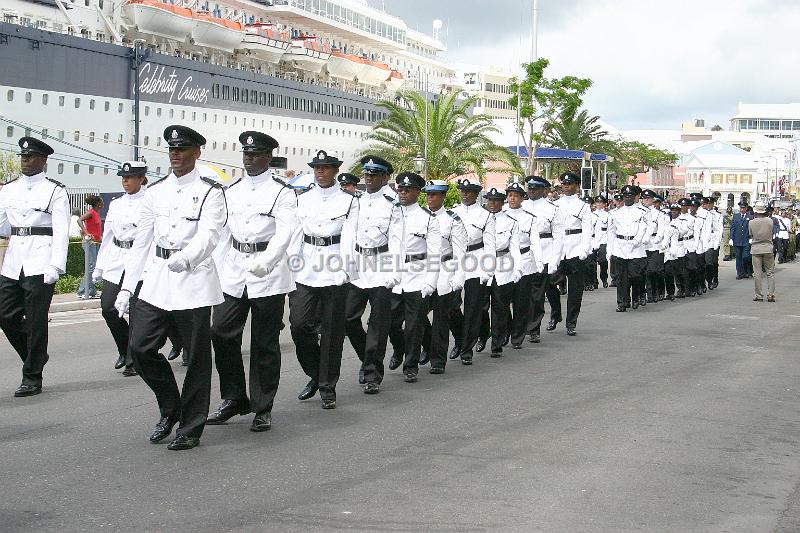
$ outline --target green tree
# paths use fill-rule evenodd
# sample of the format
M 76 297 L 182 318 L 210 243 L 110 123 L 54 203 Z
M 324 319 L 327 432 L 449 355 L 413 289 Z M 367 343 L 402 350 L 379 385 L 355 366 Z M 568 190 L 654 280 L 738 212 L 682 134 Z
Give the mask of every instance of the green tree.
M 653 145 L 635 141 L 621 140 L 612 144 L 607 152 L 614 157 L 614 162 L 609 164 L 609 171 L 617 174 L 617 186 L 627 183 L 628 177 L 667 165 L 674 164 L 678 159 L 677 155 L 671 152 L 657 148 Z
M 719 125 L 717 124 L 711 128 L 711 131 L 723 131 L 723 128 Z
M 476 97 L 459 100 L 456 92 L 441 94 L 435 99 L 426 101 L 423 95 L 412 92 L 398 93 L 398 101 L 382 101 L 377 104 L 387 112 L 387 117 L 377 122 L 367 137 L 368 144 L 358 155 L 374 154 L 391 162 L 397 172 L 414 171 L 414 159 L 427 153 L 425 179 L 445 179 L 468 172 L 474 172 L 483 178 L 496 162 L 519 170 L 519 164 L 514 155 L 492 142 L 489 136 L 498 132 L 489 117 L 482 115 L 470 115 L 470 108 L 476 104 Z M 352 169 L 359 172 L 360 164 Z M 426 128 L 426 107 L 428 120 Z
M 0 151 L 0 185 L 18 177 L 21 171 L 21 169 L 18 156 L 15 153 L 6 151 Z
M 593 82 L 587 78 L 580 78 L 573 76 L 565 76 L 561 78 L 548 78 L 544 73 L 549 64 L 548 59 L 542 58 L 532 63 L 524 64 L 525 75 L 524 79 L 512 78 L 510 85 L 511 96 L 507 102 L 514 109 L 519 108 L 520 122 L 517 126 L 529 155 L 534 154 L 536 148 L 543 140 L 542 132 L 538 131 L 538 124 L 554 122 L 564 112 L 575 112 L 582 104 L 582 98 Z M 529 156 L 526 174 L 533 174 L 535 167 L 535 160 Z

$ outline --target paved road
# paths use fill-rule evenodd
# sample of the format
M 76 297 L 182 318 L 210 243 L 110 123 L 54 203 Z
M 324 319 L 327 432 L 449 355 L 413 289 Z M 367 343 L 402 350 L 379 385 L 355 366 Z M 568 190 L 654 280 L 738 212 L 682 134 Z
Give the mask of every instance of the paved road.
M 800 531 L 800 453 L 798 336 L 800 264 L 780 268 L 780 303 L 753 305 L 751 281 L 734 281 L 730 264 L 724 264 L 721 288 L 699 299 L 653 305 L 635 313 L 615 314 L 612 289 L 586 294 L 577 338 L 567 338 L 562 328 L 544 336 L 544 342 L 494 360 L 483 354 L 472 367 L 451 364 L 443 377 L 422 372 L 418 384 L 405 384 L 398 372 L 389 373 L 379 396 L 364 397 L 356 383 L 356 358 L 347 345 L 336 411 L 322 411 L 317 400 L 301 403 L 294 397 L 304 383 L 287 332 L 283 335 L 284 365 L 272 432 L 249 433 L 249 415 L 222 427 L 207 427 L 199 449 L 173 453 L 145 439 L 158 414 L 152 395 L 139 378 L 124 378 L 113 370 L 113 344 L 96 310 L 59 313 L 51 323 L 51 362 L 46 369 L 46 393 L 26 400 L 10 396 L 18 383 L 19 362 L 4 339 L 0 343 L 0 467 L 4 490 L 0 503 L 0 531 L 88 530 L 185 531 L 324 531 L 341 530 L 398 531 Z M 219 391 L 215 380 L 212 404 L 216 405 Z

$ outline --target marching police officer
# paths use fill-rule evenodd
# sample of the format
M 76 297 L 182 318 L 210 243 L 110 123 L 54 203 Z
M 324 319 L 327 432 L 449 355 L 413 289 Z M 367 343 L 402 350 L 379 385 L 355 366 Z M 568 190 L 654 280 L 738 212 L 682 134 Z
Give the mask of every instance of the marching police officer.
M 60 183 L 47 177 L 45 170 L 48 157 L 55 152 L 48 144 L 31 137 L 19 138 L 21 170 L 22 175 L 3 186 L 0 192 L 0 232 L 10 238 L 0 273 L 0 327 L 23 362 L 21 385 L 16 390 L 13 396 L 24 397 L 39 394 L 42 389 L 42 371 L 48 360 L 48 312 L 56 281 L 66 268 L 70 209 L 65 187 Z
M 578 194 L 581 180 L 577 173 L 567 172 L 560 176 L 563 194 L 555 203 L 563 214 L 564 226 L 564 241 L 560 271 L 568 282 L 566 325 L 567 335 L 574 336 L 576 332 L 577 321 L 580 311 L 584 287 L 585 267 L 583 262 L 591 252 L 592 224 L 590 207 L 582 201 Z M 560 316 L 560 298 L 557 307 L 554 311 L 556 316 Z
M 666 298 L 673 302 L 676 295 L 676 286 L 677 288 L 677 297 L 683 298 L 684 289 L 685 263 L 686 251 L 682 236 L 684 229 L 679 217 L 681 208 L 679 204 L 675 203 L 670 206 L 670 221 L 665 234 L 665 288 Z
M 343 190 L 352 194 L 357 197 L 361 196 L 361 192 L 357 189 L 357 185 L 360 181 L 359 177 L 353 174 L 349 173 L 342 173 L 337 176 L 337 180 Z
M 393 262 L 402 252 L 402 217 L 399 206 L 395 205 L 394 191 L 387 185 L 394 168 L 389 162 L 377 156 L 367 155 L 362 160 L 366 192 L 358 196 L 359 207 L 355 245 L 355 256 L 358 279 L 351 282 L 348 288 L 345 310 L 345 329 L 352 345 L 362 363 L 360 377 L 366 394 L 375 394 L 379 392 L 384 373 L 384 359 L 391 323 L 392 289 L 400 280 L 400 275 Z M 366 333 L 362 324 L 362 318 L 368 302 L 370 306 L 370 314 Z
M 480 337 L 486 339 L 489 333 L 482 324 L 483 315 L 489 310 L 489 290 L 486 284 L 490 283 L 492 274 L 491 269 L 495 260 L 495 221 L 493 216 L 477 202 L 478 195 L 482 188 L 481 184 L 465 178 L 459 181 L 458 188 L 461 194 L 461 204 L 454 208 L 454 212 L 459 216 L 464 223 L 468 236 L 466 251 L 463 267 L 465 271 L 464 294 L 464 324 L 461 337 L 461 360 L 464 365 L 472 365 L 473 351 Z
M 105 220 L 103 237 L 92 278 L 94 283 L 103 278 L 103 290 L 101 296 L 101 305 L 102 315 L 116 344 L 119 356 L 114 369 L 125 367 L 123 376 L 136 376 L 132 357 L 129 352 L 129 326 L 124 317 L 120 317 L 114 306 L 124 277 L 125 260 L 133 244 L 138 228 L 140 211 L 145 192 L 147 165 L 140 161 L 129 161 L 123 163 L 117 175 L 122 177 L 122 184 L 125 194 L 111 201 Z
M 588 194 L 582 199 L 590 208 L 591 240 L 591 249 L 584 262 L 585 267 L 584 286 L 584 291 L 594 291 L 597 274 L 597 259 L 594 246 L 595 242 L 595 229 L 597 222 L 597 216 L 595 213 L 594 198 Z
M 142 283 L 136 303 L 131 309 L 130 348 L 136 370 L 156 395 L 162 416 L 150 435 L 150 442 L 158 442 L 169 436 L 175 423 L 180 422 L 175 438 L 167 447 L 171 450 L 185 450 L 198 446 L 209 411 L 212 365 L 210 330 L 211 307 L 223 302 L 220 281 L 212 255 L 227 217 L 224 190 L 216 181 L 201 176 L 195 165 L 206 142 L 204 137 L 188 127 L 176 125 L 165 128 L 164 137 L 168 144 L 172 172 L 165 178 L 149 186 L 145 193 L 140 212 L 140 221 L 133 246 L 125 261 L 125 276 L 115 306 L 121 315 L 128 310 L 131 296 L 141 279 Z M 166 336 L 169 316 L 174 318 L 189 354 L 189 363 L 181 394 L 169 363 L 157 352 Z
M 222 404 L 207 418 L 207 425 L 223 424 L 233 416 L 255 412 L 250 431 L 259 432 L 271 429 L 271 412 L 280 377 L 281 359 L 279 340 L 286 295 L 294 289 L 286 254 L 296 226 L 296 195 L 270 168 L 272 153 L 280 144 L 269 135 L 255 131 L 245 131 L 239 136 L 246 175 L 228 187 L 226 197 L 229 214 L 228 223 L 220 239 L 217 254 L 224 301 L 213 308 L 213 322 L 211 338 L 215 354 L 215 364 L 219 375 Z M 242 353 L 242 336 L 248 313 L 252 313 L 249 380 L 250 395 L 248 400 Z
M 358 199 L 342 189 L 336 179 L 337 173 L 343 162 L 321 149 L 308 164 L 314 170 L 316 185 L 298 197 L 297 215 L 299 223 L 296 235 L 290 248 L 290 257 L 296 256 L 300 263 L 295 273 L 296 290 L 290 294 L 290 330 L 300 364 L 310 380 L 298 396 L 300 400 L 310 399 L 319 389 L 323 409 L 334 409 L 336 405 L 336 385 L 339 378 L 345 330 L 345 307 L 349 281 L 357 279 L 354 257 L 359 209 Z M 316 324 L 320 324 L 321 336 L 317 335 Z
M 403 217 L 402 248 L 403 254 L 400 282 L 393 289 L 395 297 L 392 301 L 392 315 L 396 322 L 404 322 L 402 349 L 395 345 L 396 353 L 404 353 L 403 370 L 405 382 L 412 383 L 417 381 L 424 322 L 428 307 L 428 298 L 436 291 L 440 262 L 441 238 L 440 225 L 431 211 L 418 204 L 419 195 L 426 182 L 422 177 L 414 173 L 405 172 L 398 175 L 395 180 L 398 193 L 398 202 Z
M 642 205 L 645 209 L 648 223 L 648 231 L 645 248 L 647 259 L 645 284 L 646 292 L 646 303 L 656 303 L 658 299 L 659 287 L 663 278 L 664 260 L 662 250 L 662 242 L 666 226 L 664 215 L 654 204 L 657 194 L 648 188 L 642 192 Z
M 636 190 L 635 186 L 627 185 L 620 190 L 623 196 L 624 205 L 609 214 L 608 239 L 612 248 L 610 252 L 615 259 L 618 279 L 617 288 L 617 312 L 625 312 L 632 305 L 634 309 L 639 308 L 641 284 L 636 282 L 644 273 L 646 266 L 646 254 L 645 247 L 646 237 L 649 230 L 649 221 L 647 217 L 647 212 L 635 205 Z
M 430 333 L 430 344 L 428 352 L 431 365 L 430 374 L 444 374 L 449 340 L 449 330 L 453 332 L 456 349 L 460 352 L 463 317 L 460 310 L 460 297 L 465 275 L 463 267 L 468 238 L 467 231 L 462 220 L 455 212 L 444 207 L 445 198 L 449 188 L 448 182 L 441 180 L 432 180 L 423 188 L 429 209 L 439 222 L 442 241 L 440 253 L 441 266 L 437 280 L 437 291 L 431 296 L 432 322 Z
M 686 286 L 684 290 L 685 296 L 694 297 L 697 292 L 697 287 L 696 274 L 698 267 L 697 253 L 696 252 L 697 244 L 694 231 L 695 231 L 696 217 L 692 214 L 691 209 L 693 205 L 693 201 L 688 198 L 682 198 L 679 202 L 681 209 L 681 213 L 678 218 L 681 222 L 684 228 L 683 241 L 687 251 L 685 265 L 687 273 L 686 276 Z
M 552 185 L 545 179 L 538 176 L 531 176 L 527 178 L 528 194 L 528 199 L 523 202 L 522 207 L 536 217 L 544 265 L 542 272 L 533 275 L 532 284 L 532 302 L 528 327 L 530 342 L 539 343 L 541 323 L 545 313 L 544 304 L 547 289 L 560 265 L 562 255 L 564 234 L 564 222 L 562 213 L 556 205 L 547 198 L 548 191 Z
M 607 233 L 609 212 L 606 210 L 608 201 L 604 196 L 598 195 L 595 199 L 595 208 L 594 212 L 595 218 L 593 245 L 597 265 L 599 266 L 599 274 L 600 282 L 605 289 L 608 285 L 608 261 L 607 250 L 608 240 Z M 595 288 L 598 288 L 598 280 L 596 268 L 591 279 Z

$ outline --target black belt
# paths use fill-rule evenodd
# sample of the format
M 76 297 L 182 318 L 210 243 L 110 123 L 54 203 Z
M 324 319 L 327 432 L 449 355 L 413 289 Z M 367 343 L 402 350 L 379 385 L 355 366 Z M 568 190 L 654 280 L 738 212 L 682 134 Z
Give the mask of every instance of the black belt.
M 551 239 L 553 238 L 553 234 L 550 232 L 544 232 L 539 234 L 540 239 L 546 239 L 550 238 Z
M 679 237 L 678 240 L 680 242 L 685 241 L 683 240 L 687 240 L 683 237 Z
M 688 235 L 690 236 L 686 236 L 685 235 L 684 240 L 690 240 L 694 238 L 694 235 Z
M 240 252 L 245 253 L 252 253 L 264 251 L 268 248 L 269 241 L 264 242 L 252 243 L 243 243 L 238 241 L 234 238 L 232 238 L 232 248 Z
M 156 248 L 156 256 L 163 259 L 169 259 L 173 255 L 182 250 L 178 249 L 166 249 L 161 247 L 157 245 Z
M 16 236 L 53 236 L 53 227 L 11 227 L 11 235 Z
M 616 235 L 616 237 L 617 239 L 629 241 L 634 239 L 636 237 L 634 236 L 630 236 Z
M 131 249 L 134 243 L 134 240 L 124 241 L 119 240 L 115 237 L 114 236 L 113 241 L 113 242 L 116 246 L 125 249 Z
M 453 259 L 453 255 L 452 254 L 448 254 L 441 257 L 441 262 L 445 262 Z
M 303 242 L 319 246 L 328 246 L 340 243 L 341 239 L 341 235 L 336 235 L 328 237 L 321 237 L 311 236 L 304 234 Z
M 366 256 L 371 256 L 386 252 L 389 250 L 388 243 L 377 247 L 365 248 L 358 245 L 355 246 L 356 251 Z
M 565 230 L 565 235 L 569 235 L 578 234 L 582 233 L 582 229 L 567 229 L 569 230 Z
M 473 244 L 467 246 L 466 251 L 469 252 L 474 251 L 480 249 L 484 247 L 484 245 L 483 241 L 479 241 L 481 242 Z
M 520 253 L 523 254 L 524 254 L 530 251 L 530 246 L 528 246 L 520 248 Z
M 500 257 L 505 255 L 509 253 L 510 249 L 511 248 L 507 247 L 499 251 L 498 249 L 496 252 L 496 257 Z
M 657 233 L 653 233 L 652 232 L 651 237 L 653 237 L 657 236 Z
M 413 261 L 417 261 L 426 259 L 427 255 L 426 253 L 422 253 L 418 254 L 408 255 L 405 258 L 405 262 L 408 263 Z

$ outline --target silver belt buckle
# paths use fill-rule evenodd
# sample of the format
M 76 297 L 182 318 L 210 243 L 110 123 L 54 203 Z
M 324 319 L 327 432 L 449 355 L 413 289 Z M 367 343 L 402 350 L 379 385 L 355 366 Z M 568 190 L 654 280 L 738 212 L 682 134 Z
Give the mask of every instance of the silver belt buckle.
M 251 248 L 250 244 L 246 243 L 244 243 L 242 247 L 242 251 L 245 253 L 249 253 L 251 252 Z
M 325 241 L 324 237 L 320 237 L 316 236 L 312 239 L 314 239 L 314 244 L 317 246 L 324 246 L 325 242 Z
M 30 233 L 30 229 L 26 227 L 20 227 L 19 229 L 18 227 L 17 235 L 20 236 L 28 236 Z

